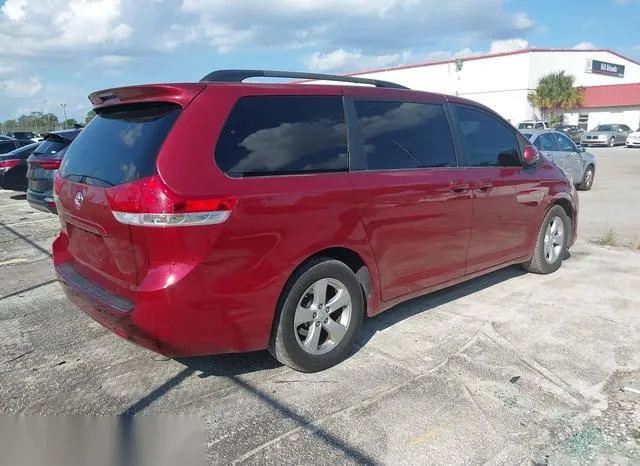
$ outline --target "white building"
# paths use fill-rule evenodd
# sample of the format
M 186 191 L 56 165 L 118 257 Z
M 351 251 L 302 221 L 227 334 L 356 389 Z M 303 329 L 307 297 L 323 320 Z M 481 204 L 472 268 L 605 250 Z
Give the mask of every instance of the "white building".
M 477 101 L 491 108 L 513 123 L 528 119 L 536 119 L 537 112 L 528 101 L 527 95 L 537 87 L 540 78 L 549 73 L 563 70 L 576 78 L 575 85 L 585 87 L 584 108 L 571 110 L 565 114 L 565 123 L 580 124 L 588 130 L 601 123 L 624 123 L 636 130 L 640 125 L 640 63 L 609 50 L 600 49 L 588 50 L 564 49 L 524 49 L 510 52 L 470 57 L 423 64 L 356 73 L 352 76 L 392 81 L 414 89 L 457 95 Z

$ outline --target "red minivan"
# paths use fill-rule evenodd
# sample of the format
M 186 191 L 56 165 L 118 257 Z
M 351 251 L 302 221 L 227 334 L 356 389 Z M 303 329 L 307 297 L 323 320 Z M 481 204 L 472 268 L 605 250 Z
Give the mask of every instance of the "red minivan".
M 70 300 L 99 323 L 134 343 L 170 356 L 203 355 L 268 349 L 279 361 L 301 371 L 319 371 L 340 362 L 352 351 L 362 320 L 408 299 L 517 263 L 536 274 L 557 271 L 576 236 L 578 200 L 573 186 L 559 168 L 541 156 L 515 128 L 489 108 L 458 97 L 413 91 L 389 82 L 315 74 L 259 71 L 221 71 L 212 73 L 198 83 L 147 85 L 109 89 L 89 96 L 97 115 L 72 143 L 55 178 L 54 196 L 62 227 L 53 247 L 56 272 Z M 268 84 L 245 81 L 257 76 L 332 80 L 336 85 L 305 83 Z

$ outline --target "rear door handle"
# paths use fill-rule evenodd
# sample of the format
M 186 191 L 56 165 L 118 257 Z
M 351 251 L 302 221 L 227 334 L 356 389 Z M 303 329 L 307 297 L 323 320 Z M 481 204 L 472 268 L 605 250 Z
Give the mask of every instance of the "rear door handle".
M 487 181 L 482 181 L 478 183 L 477 182 L 476 189 L 477 189 L 484 192 L 490 191 L 492 187 L 492 185 L 491 181 L 485 180 Z
M 459 180 L 451 180 L 449 183 L 449 187 L 451 191 L 458 193 L 463 193 L 468 192 L 470 188 L 470 184 L 468 183 L 463 182 Z

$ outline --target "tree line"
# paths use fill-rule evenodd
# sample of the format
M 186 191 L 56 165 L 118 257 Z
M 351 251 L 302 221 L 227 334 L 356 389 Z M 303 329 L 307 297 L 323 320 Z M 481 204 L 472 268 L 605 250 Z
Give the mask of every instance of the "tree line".
M 78 124 L 84 125 L 90 122 L 95 114 L 92 110 L 87 113 L 84 121 L 78 121 L 72 118 L 60 121 L 54 113 L 32 112 L 28 114 L 22 115 L 15 119 L 9 119 L 4 121 L 0 121 L 0 134 L 5 134 L 14 131 L 29 131 L 37 134 L 64 129 L 73 129 Z

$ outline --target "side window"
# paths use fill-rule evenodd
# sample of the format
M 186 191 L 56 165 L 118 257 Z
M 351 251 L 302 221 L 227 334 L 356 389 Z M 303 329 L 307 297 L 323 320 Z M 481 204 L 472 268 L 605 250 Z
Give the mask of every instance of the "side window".
M 622 129 L 625 131 L 630 131 L 630 128 L 626 125 L 621 125 Z
M 483 111 L 471 107 L 456 105 L 456 112 L 460 125 L 463 143 L 469 158 L 470 166 L 522 166 L 518 141 L 515 133 L 504 123 L 495 117 Z
M 563 151 L 575 151 L 575 146 L 571 140 L 565 136 L 561 134 L 556 133 L 552 133 L 558 146 L 558 150 Z
M 338 96 L 252 96 L 240 98 L 231 112 L 218 140 L 215 152 L 215 162 L 229 177 L 240 177 L 347 171 L 348 166 L 347 136 L 342 98 Z
M 535 129 L 544 129 L 544 127 L 545 127 L 543 123 L 536 123 L 535 125 Z
M 11 141 L 0 141 L 0 154 L 2 154 L 10 152 L 14 150 L 15 146 L 13 142 Z
M 536 146 L 539 150 L 547 152 L 548 151 L 557 151 L 558 149 L 556 142 L 553 136 L 549 133 L 543 133 L 537 138 L 536 142 Z
M 446 167 L 457 166 L 452 134 L 443 105 L 435 104 L 388 101 L 360 100 L 354 103 L 364 141 L 367 169 L 376 170 Z

